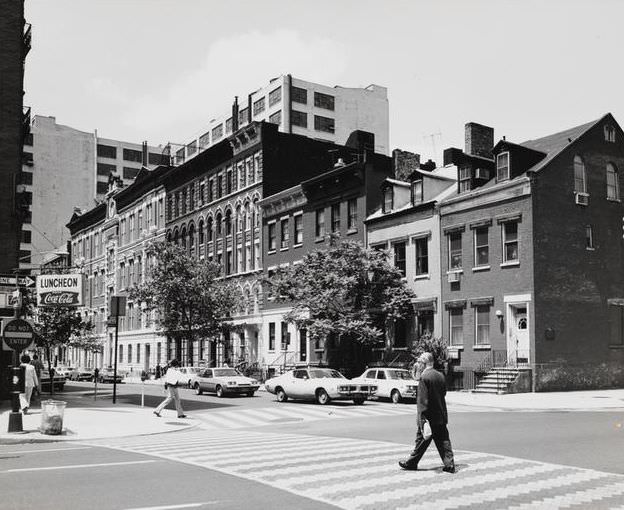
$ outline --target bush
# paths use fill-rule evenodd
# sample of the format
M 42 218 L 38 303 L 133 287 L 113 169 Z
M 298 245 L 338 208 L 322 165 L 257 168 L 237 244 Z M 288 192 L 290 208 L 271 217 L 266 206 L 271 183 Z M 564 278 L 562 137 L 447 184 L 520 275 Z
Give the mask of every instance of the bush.
M 430 352 L 434 357 L 434 367 L 437 369 L 443 369 L 447 364 L 449 359 L 449 355 L 446 341 L 444 339 L 434 337 L 429 333 L 425 333 L 415 342 L 410 349 L 410 352 L 415 362 L 420 355 L 425 352 Z

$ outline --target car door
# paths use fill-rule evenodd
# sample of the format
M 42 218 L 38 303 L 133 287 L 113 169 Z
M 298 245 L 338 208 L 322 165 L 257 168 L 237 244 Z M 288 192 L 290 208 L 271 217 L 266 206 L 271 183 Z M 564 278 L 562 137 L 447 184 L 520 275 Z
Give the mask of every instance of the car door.
M 377 392 L 377 396 L 386 397 L 390 397 L 390 393 L 389 382 L 385 370 L 378 370 L 376 379 L 375 383 L 378 387 Z
M 215 391 L 214 387 L 213 370 L 211 369 L 207 369 L 202 373 L 201 384 L 203 391 Z
M 303 398 L 305 395 L 305 390 L 306 382 L 309 378 L 308 370 L 302 369 L 297 369 L 292 372 L 292 376 L 289 380 L 287 385 L 288 389 L 285 388 L 286 393 L 294 398 Z

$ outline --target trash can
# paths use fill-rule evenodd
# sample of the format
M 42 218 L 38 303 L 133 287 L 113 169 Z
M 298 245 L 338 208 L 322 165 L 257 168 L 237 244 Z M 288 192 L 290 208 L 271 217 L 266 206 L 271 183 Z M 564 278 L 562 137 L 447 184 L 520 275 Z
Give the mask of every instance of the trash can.
M 40 431 L 42 434 L 53 435 L 58 435 L 62 434 L 64 410 L 67 404 L 67 402 L 55 400 L 46 400 L 41 402 L 42 416 Z

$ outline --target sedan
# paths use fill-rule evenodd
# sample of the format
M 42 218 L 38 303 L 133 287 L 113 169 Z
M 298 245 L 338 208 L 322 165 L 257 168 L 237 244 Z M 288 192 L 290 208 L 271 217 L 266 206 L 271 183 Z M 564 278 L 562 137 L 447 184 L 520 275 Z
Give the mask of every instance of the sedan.
M 324 406 L 332 400 L 352 400 L 357 405 L 363 404 L 367 398 L 375 394 L 377 389 L 375 385 L 358 383 L 348 379 L 337 370 L 325 368 L 303 368 L 290 371 L 266 381 L 265 386 L 268 391 L 276 395 L 279 402 L 285 402 L 288 398 L 306 400 L 313 400 Z
M 377 386 L 377 397 L 387 398 L 391 399 L 393 403 L 398 403 L 406 399 L 415 399 L 417 395 L 418 380 L 414 379 L 410 371 L 404 369 L 388 368 L 379 367 L 366 370 L 360 377 L 352 379 L 356 382 L 363 384 L 373 384 Z
M 191 387 L 194 388 L 197 395 L 201 395 L 204 391 L 216 393 L 216 396 L 220 398 L 227 394 L 243 394 L 252 397 L 259 387 L 259 382 L 254 379 L 244 376 L 239 372 L 233 368 L 222 367 L 224 368 L 211 368 L 202 370 L 200 373 L 195 375 L 191 381 Z
M 122 375 L 118 372 L 116 378 L 114 374 L 114 369 L 110 368 L 102 368 L 98 374 L 98 383 L 111 383 L 115 382 L 120 383 L 122 382 Z
M 178 368 L 181 375 L 177 382 L 178 386 L 192 388 L 192 379 L 201 372 L 202 369 L 198 367 L 186 366 Z
M 79 367 L 81 368 L 76 368 L 71 371 L 68 376 L 69 380 L 76 381 L 92 381 L 94 376 L 94 370 L 90 368 Z
M 40 378 L 42 389 L 46 391 L 50 391 L 50 374 L 48 370 L 45 369 L 40 372 Z M 65 382 L 66 380 L 64 376 L 54 373 L 54 389 L 60 391 L 64 389 Z

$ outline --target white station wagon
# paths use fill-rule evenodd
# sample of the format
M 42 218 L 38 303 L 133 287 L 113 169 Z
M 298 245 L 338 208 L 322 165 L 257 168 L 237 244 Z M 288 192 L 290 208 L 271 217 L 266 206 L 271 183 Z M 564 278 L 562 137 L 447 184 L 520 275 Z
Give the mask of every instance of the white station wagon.
M 416 399 L 417 393 L 418 381 L 414 379 L 410 371 L 403 369 L 377 367 L 368 369 L 360 376 L 351 381 L 363 384 L 373 384 L 377 386 L 376 397 L 390 398 L 394 404 L 407 399 Z
M 252 397 L 259 387 L 260 383 L 254 379 L 244 376 L 233 368 L 224 367 L 220 368 L 213 368 L 203 369 L 191 379 L 190 387 L 194 388 L 197 395 L 201 395 L 204 391 L 216 393 L 216 396 L 220 398 L 227 394 L 243 394 Z

